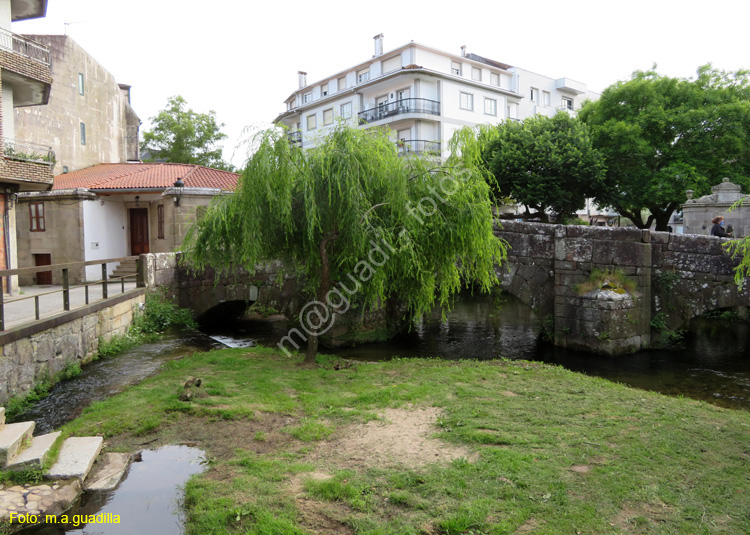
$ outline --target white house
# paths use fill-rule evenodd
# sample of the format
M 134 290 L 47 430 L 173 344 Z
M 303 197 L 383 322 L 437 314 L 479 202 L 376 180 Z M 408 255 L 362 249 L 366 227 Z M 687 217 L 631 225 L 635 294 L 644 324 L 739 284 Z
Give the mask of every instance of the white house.
M 383 52 L 383 34 L 374 37 L 375 50 L 372 58 L 308 85 L 306 72 L 299 71 L 299 88 L 286 99 L 286 111 L 278 115 L 274 122 L 288 126 L 290 139 L 303 147 L 314 146 L 326 130 L 341 120 L 364 127 L 388 125 L 394 141 L 402 152 L 426 152 L 447 157 L 447 142 L 458 128 L 485 123 L 496 124 L 508 118 L 518 120 L 537 114 L 554 115 L 559 109 L 574 114 L 584 100 L 598 98 L 598 94 L 588 91 L 585 84 L 566 78 L 551 78 L 467 52 L 462 46 L 460 54 L 452 54 L 412 42 L 388 52 Z

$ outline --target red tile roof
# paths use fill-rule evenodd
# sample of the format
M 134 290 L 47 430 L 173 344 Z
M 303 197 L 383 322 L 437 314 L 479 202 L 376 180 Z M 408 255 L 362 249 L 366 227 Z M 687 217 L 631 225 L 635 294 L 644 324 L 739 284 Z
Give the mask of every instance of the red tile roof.
M 101 164 L 64 174 L 58 175 L 54 178 L 53 190 L 84 188 L 95 190 L 126 189 L 164 189 L 172 186 L 177 179 L 181 178 L 186 187 L 205 188 L 214 188 L 231 191 L 236 189 L 239 175 L 231 172 L 189 164 L 163 163 L 127 163 L 123 164 Z

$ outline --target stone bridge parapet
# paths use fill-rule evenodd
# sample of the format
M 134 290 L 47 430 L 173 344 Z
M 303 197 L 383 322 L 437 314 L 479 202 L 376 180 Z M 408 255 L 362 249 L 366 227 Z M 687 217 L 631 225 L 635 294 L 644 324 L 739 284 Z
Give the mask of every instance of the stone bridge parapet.
M 695 235 L 678 235 L 639 229 L 557 225 L 504 221 L 496 225 L 495 234 L 509 245 L 507 262 L 496 269 L 502 288 L 532 308 L 557 345 L 604 354 L 622 354 L 650 346 L 662 336 L 683 327 L 694 317 L 712 310 L 750 306 L 750 283 L 740 288 L 734 283 L 734 268 L 737 264 L 723 248 L 726 239 Z M 175 290 L 174 296 L 181 306 L 192 309 L 197 318 L 206 315 L 218 306 L 241 306 L 255 301 L 291 317 L 304 304 L 299 282 L 292 273 L 282 274 L 281 263 L 274 262 L 258 267 L 253 275 L 242 269 L 217 276 L 212 269 L 198 275 L 179 265 L 176 254 L 144 255 L 145 279 L 150 287 L 168 285 Z M 590 280 L 593 270 L 618 271 L 632 283 L 634 290 L 626 295 L 597 291 L 581 292 L 582 285 Z

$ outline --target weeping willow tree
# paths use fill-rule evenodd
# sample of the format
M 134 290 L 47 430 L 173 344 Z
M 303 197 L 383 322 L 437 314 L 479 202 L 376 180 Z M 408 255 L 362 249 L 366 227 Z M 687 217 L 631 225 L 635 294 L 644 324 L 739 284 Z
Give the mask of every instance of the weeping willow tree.
M 284 132 L 274 128 L 259 133 L 254 145 L 258 148 L 242 173 L 235 195 L 218 198 L 190 232 L 184 246 L 188 262 L 196 269 L 243 267 L 252 271 L 258 263 L 277 259 L 298 267 L 308 284 L 311 300 L 303 309 L 299 319 L 305 334 L 293 329 L 307 344 L 305 362 L 314 362 L 319 338 L 338 314 L 346 311 L 352 299 L 369 307 L 396 298 L 410 320 L 439 307 L 446 311 L 454 293 L 471 282 L 485 292 L 498 283 L 494 268 L 505 259 L 505 244 L 494 236 L 488 186 L 482 170 L 467 163 L 466 157 L 442 165 L 417 155 L 400 156 L 386 133 L 377 129 L 362 130 L 339 125 L 312 149 L 304 150 L 291 146 Z

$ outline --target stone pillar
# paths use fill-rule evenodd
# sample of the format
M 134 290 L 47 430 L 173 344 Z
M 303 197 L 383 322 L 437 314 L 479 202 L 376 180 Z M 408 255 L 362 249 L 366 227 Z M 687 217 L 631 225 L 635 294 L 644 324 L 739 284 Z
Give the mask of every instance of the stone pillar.
M 554 339 L 557 346 L 602 354 L 615 355 L 633 352 L 649 345 L 650 341 L 651 287 L 651 248 L 649 232 L 636 229 L 616 229 L 575 226 L 558 226 L 555 233 L 555 286 Z M 584 284 L 590 281 L 591 273 L 596 269 L 601 271 L 618 270 L 635 284 L 634 292 L 622 293 L 606 288 L 586 288 Z

